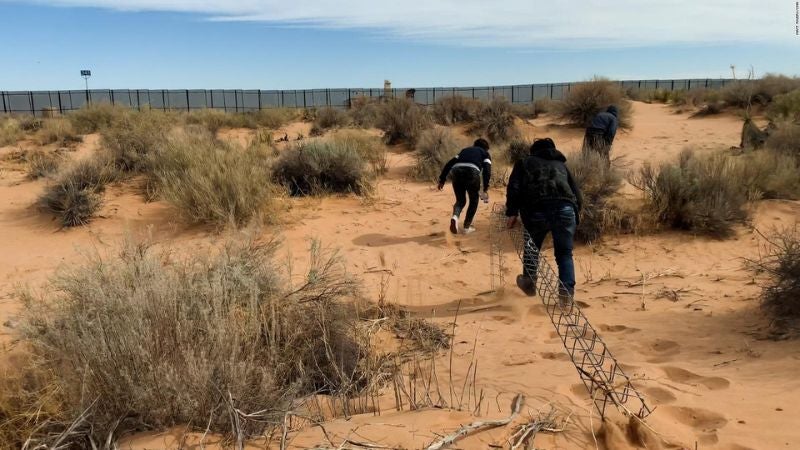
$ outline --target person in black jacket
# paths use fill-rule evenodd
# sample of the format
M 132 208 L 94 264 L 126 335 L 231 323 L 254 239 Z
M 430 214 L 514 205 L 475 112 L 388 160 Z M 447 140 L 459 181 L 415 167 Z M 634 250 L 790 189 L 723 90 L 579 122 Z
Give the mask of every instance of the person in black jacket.
M 472 223 L 477 210 L 479 197 L 488 203 L 488 191 L 491 174 L 491 157 L 489 153 L 489 143 L 484 139 L 480 138 L 475 141 L 473 146 L 462 149 L 457 155 L 446 163 L 439 177 L 438 189 L 442 190 L 446 181 L 448 174 L 452 174 L 452 184 L 456 199 L 453 209 L 453 213 L 450 222 L 450 231 L 454 234 L 458 233 L 458 223 L 461 213 L 469 197 L 469 203 L 463 225 L 463 233 L 467 234 L 475 231 Z M 481 174 L 483 182 L 483 189 L 481 192 Z
M 610 166 L 610 153 L 619 123 L 618 117 L 619 111 L 615 105 L 610 105 L 605 112 L 598 113 L 592 120 L 586 130 L 583 145 L 583 151 L 593 151 L 599 153 L 607 162 Z
M 561 283 L 560 292 L 562 298 L 571 298 L 574 293 L 575 281 L 574 265 L 572 257 L 573 239 L 577 226 L 582 205 L 582 195 L 566 165 L 566 157 L 556 149 L 554 142 L 549 138 L 537 139 L 530 148 L 530 156 L 515 164 L 509 179 L 507 190 L 506 214 L 508 228 L 516 226 L 518 214 L 530 237 L 529 241 L 524 243 L 523 272 L 517 278 L 517 286 L 529 296 L 535 295 L 539 252 L 547 233 L 552 233 L 555 255 Z

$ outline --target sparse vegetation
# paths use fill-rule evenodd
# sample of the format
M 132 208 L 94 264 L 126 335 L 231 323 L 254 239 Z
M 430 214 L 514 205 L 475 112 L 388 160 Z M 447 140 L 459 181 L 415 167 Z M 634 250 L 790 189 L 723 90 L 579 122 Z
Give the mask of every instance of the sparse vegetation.
M 380 105 L 378 101 L 369 97 L 360 96 L 351 99 L 350 106 L 348 113 L 356 126 L 363 128 L 369 128 L 376 127 L 380 116 Z
M 64 227 L 78 226 L 88 223 L 101 208 L 103 201 L 102 195 L 106 185 L 115 179 L 115 173 L 112 163 L 99 155 L 93 157 L 80 160 L 68 167 L 62 172 L 56 176 L 55 180 L 48 185 L 44 193 L 39 199 L 39 204 L 41 208 L 56 216 Z
M 83 134 L 94 133 L 111 125 L 122 116 L 132 112 L 129 108 L 113 105 L 109 103 L 95 103 L 71 112 L 66 116 L 76 133 Z
M 573 85 L 566 97 L 557 107 L 557 111 L 560 118 L 570 124 L 581 127 L 588 126 L 593 117 L 610 106 L 615 105 L 619 110 L 619 128 L 631 128 L 631 105 L 618 84 L 606 79 L 597 78 L 593 80 Z
M 576 184 L 580 187 L 583 197 L 583 207 L 579 224 L 575 236 L 576 240 L 584 242 L 595 242 L 605 234 L 630 228 L 631 224 L 626 222 L 626 218 L 622 211 L 611 202 L 612 198 L 621 186 L 623 177 L 615 167 L 607 165 L 603 157 L 599 153 L 583 151 L 575 155 L 570 156 L 567 163 L 575 179 Z
M 415 154 L 416 162 L 411 171 L 411 176 L 415 179 L 421 181 L 436 181 L 445 163 L 458 154 L 462 146 L 453 132 L 447 128 L 435 128 L 426 131 L 422 134 L 417 144 Z
M 771 150 L 792 156 L 800 160 L 800 124 L 784 123 L 771 132 L 765 143 L 767 148 Z
M 144 111 L 124 115 L 117 118 L 112 125 L 101 129 L 101 145 L 109 154 L 114 164 L 121 172 L 127 173 L 146 172 L 148 161 L 148 155 L 155 151 L 165 140 L 171 125 L 169 117 L 159 111 Z
M 43 177 L 49 176 L 57 172 L 64 160 L 63 156 L 57 152 L 40 149 L 36 149 L 26 153 L 27 171 L 29 179 L 37 179 Z
M 753 151 L 737 157 L 738 170 L 737 178 L 746 189 L 749 198 L 754 200 L 761 199 L 795 199 L 800 198 L 800 160 L 793 156 L 770 149 L 764 149 L 757 151 Z
M 369 135 L 357 130 L 342 130 L 335 133 L 330 139 L 343 145 L 353 147 L 362 158 L 366 161 L 374 175 L 383 175 L 388 169 L 387 150 L 385 144 L 377 137 Z
M 286 186 L 290 193 L 295 196 L 316 195 L 331 193 L 345 193 L 366 194 L 371 191 L 371 174 L 364 157 L 359 152 L 358 146 L 351 141 L 331 139 L 316 139 L 299 143 L 295 147 L 282 152 L 273 166 L 272 177 L 278 183 Z
M 262 127 L 270 129 L 278 129 L 296 117 L 297 112 L 286 108 L 266 108 L 255 112 L 235 113 L 231 113 L 218 109 L 204 108 L 187 113 L 184 117 L 185 123 L 192 125 L 203 125 L 210 131 L 215 134 L 222 128 L 241 128 L 256 129 Z
M 517 162 L 523 160 L 530 155 L 530 148 L 533 143 L 521 138 L 518 138 L 511 141 L 508 146 L 506 151 L 503 156 L 508 164 L 513 166 Z
M 431 121 L 427 111 L 410 100 L 403 98 L 391 98 L 381 105 L 377 126 L 384 131 L 386 140 L 389 145 L 404 142 L 414 145 L 422 132 L 422 131 L 431 127 Z
M 323 108 L 316 111 L 314 122 L 310 132 L 311 136 L 318 136 L 323 134 L 327 130 L 335 128 L 339 128 L 347 126 L 350 122 L 350 118 L 344 110 L 329 107 L 327 108 Z
M 660 165 L 657 169 L 647 163 L 631 180 L 632 184 L 643 191 L 648 208 L 659 222 L 676 229 L 683 229 L 720 238 L 729 236 L 733 232 L 732 225 L 747 220 L 745 205 L 748 200 L 747 190 L 738 176 L 741 172 L 738 162 L 723 153 L 700 156 L 696 155 L 690 150 L 686 150 L 680 154 L 678 162 L 667 162 Z
M 779 333 L 784 333 L 793 329 L 795 331 L 800 330 L 800 235 L 796 226 L 792 229 L 785 229 L 775 232 L 772 236 L 768 237 L 769 249 L 765 257 L 755 263 L 757 269 L 766 272 L 769 277 L 769 281 L 762 291 L 762 306 L 772 319 L 774 330 Z
M 72 125 L 69 121 L 61 119 L 47 119 L 42 122 L 42 125 L 36 135 L 39 144 L 44 145 L 56 143 L 65 146 L 76 144 L 84 140 L 73 130 Z
M 269 181 L 270 167 L 270 154 L 263 149 L 253 148 L 246 150 L 232 144 L 215 139 L 210 133 L 195 129 L 172 133 L 158 151 L 148 158 L 153 183 L 160 197 L 172 205 L 190 222 L 212 224 L 219 226 L 230 224 L 242 226 L 254 219 L 265 218 L 263 214 L 272 197 L 274 191 Z
M 496 144 L 502 142 L 506 142 L 518 136 L 519 132 L 515 125 L 513 110 L 511 105 L 505 98 L 494 98 L 487 103 L 483 104 L 480 110 L 473 129 L 474 133 L 487 137 L 492 143 Z
M 436 122 L 443 125 L 450 125 L 466 123 L 473 123 L 479 114 L 483 106 L 482 101 L 458 95 L 452 95 L 437 99 L 433 106 L 432 111 L 433 116 Z
M 17 444 L 30 436 L 18 434 L 28 420 L 35 431 L 28 445 L 52 445 L 56 439 L 47 432 L 64 432 L 63 446 L 97 449 L 129 432 L 189 424 L 191 428 L 227 434 L 236 440 L 258 435 L 281 421 L 296 400 L 320 392 L 345 398 L 368 386 L 372 375 L 367 371 L 373 359 L 367 340 L 357 327 L 356 318 L 345 302 L 355 300 L 359 289 L 336 254 L 312 244 L 310 268 L 300 286 L 291 286 L 273 256 L 275 245 L 246 238 L 228 242 L 223 248 L 180 258 L 166 250 L 158 253 L 146 243 L 128 241 L 115 256 L 89 255 L 85 264 L 62 268 L 41 293 L 22 293 L 25 306 L 20 334 L 35 356 L 24 392 L 16 394 L 18 414 L 0 424 L 0 432 L 10 431 Z M 32 387 L 48 386 L 36 394 L 56 394 L 45 399 L 29 393 Z
M 770 119 L 778 121 L 785 121 L 800 122 L 800 89 L 797 89 L 788 93 L 775 96 L 772 102 L 769 106 L 767 112 Z
M 20 122 L 16 119 L 11 117 L 0 117 L 0 147 L 15 144 L 23 137 L 24 133 L 20 126 Z

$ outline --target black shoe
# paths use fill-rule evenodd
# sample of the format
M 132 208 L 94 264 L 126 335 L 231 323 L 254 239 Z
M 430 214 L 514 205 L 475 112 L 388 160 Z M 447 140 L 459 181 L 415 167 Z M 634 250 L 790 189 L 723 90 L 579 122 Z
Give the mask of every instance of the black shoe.
M 536 285 L 531 278 L 523 274 L 517 275 L 516 282 L 517 286 L 528 296 L 536 296 Z
M 458 234 L 458 220 L 457 216 L 453 216 L 450 221 L 450 232 L 453 234 Z

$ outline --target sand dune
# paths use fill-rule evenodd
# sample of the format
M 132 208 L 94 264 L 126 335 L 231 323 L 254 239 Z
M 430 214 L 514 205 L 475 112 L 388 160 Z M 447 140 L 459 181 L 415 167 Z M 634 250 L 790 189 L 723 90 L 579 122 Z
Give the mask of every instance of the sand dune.
M 455 384 L 463 383 L 471 360 L 478 361 L 476 388 L 485 390 L 484 418 L 507 417 L 512 397 L 521 392 L 527 399 L 525 414 L 552 404 L 573 415 L 562 433 L 538 435 L 537 448 L 581 449 L 600 448 L 691 448 L 734 450 L 800 448 L 800 430 L 796 427 L 800 411 L 800 342 L 764 340 L 767 324 L 758 308 L 759 280 L 746 268 L 743 259 L 757 257 L 761 240 L 751 229 L 741 227 L 733 239 L 719 241 L 670 231 L 648 236 L 611 236 L 601 243 L 576 249 L 577 299 L 585 303 L 588 317 L 655 410 L 647 422 L 652 430 L 614 415 L 602 426 L 577 375 L 538 300 L 523 296 L 512 284 L 495 294 L 484 294 L 491 289 L 488 236 L 489 207 L 481 205 L 476 222 L 477 232 L 464 237 L 446 233 L 452 194 L 426 184 L 407 181 L 403 175 L 413 161 L 408 153 L 391 153 L 390 172 L 378 185 L 376 197 L 369 202 L 351 197 L 294 200 L 287 222 L 263 232 L 280 234 L 296 265 L 305 265 L 305 248 L 312 237 L 342 250 L 350 271 L 362 278 L 366 290 L 376 296 L 382 275 L 372 271 L 383 259 L 392 272 L 387 298 L 444 324 L 451 324 L 457 302 L 462 301 L 455 335 L 453 376 Z M 19 284 L 38 285 L 59 265 L 80 259 L 79 249 L 112 249 L 128 231 L 135 234 L 151 233 L 155 240 L 185 249 L 205 245 L 215 237 L 212 231 L 181 225 L 164 203 L 145 203 L 131 188 L 113 187 L 101 217 L 85 227 L 63 230 L 31 206 L 45 182 L 32 182 L 10 165 L 0 179 L 0 322 L 13 327 L 18 306 L 13 293 Z M 664 106 L 635 103 L 633 130 L 619 136 L 614 152 L 632 167 L 673 158 L 688 144 L 702 151 L 738 145 L 741 121 L 733 115 L 693 120 Z M 334 442 L 350 439 L 375 442 L 388 447 L 418 448 L 476 418 L 466 411 L 433 410 L 384 412 L 379 416 L 370 413 L 332 420 L 324 426 Z M 800 213 L 799 202 L 765 200 L 755 205 L 754 225 L 760 229 L 794 222 Z M 182 428 L 130 437 L 121 447 L 143 449 L 197 445 L 201 434 L 184 436 Z M 551 136 L 564 151 L 579 149 L 581 131 L 553 125 L 544 117 L 523 126 L 527 136 Z M 486 448 L 509 437 L 508 428 L 499 428 L 461 440 L 458 448 Z M 305 448 L 326 442 L 319 427 L 309 427 L 292 436 L 290 448 Z M 518 260 L 508 247 L 505 277 L 510 280 L 518 271 Z M 0 339 L 7 345 L 13 330 L 0 326 Z M 85 153 L 98 143 L 91 138 L 79 150 Z M 493 190 L 492 201 L 504 201 L 503 191 Z M 264 443 L 255 441 L 247 448 L 263 448 Z

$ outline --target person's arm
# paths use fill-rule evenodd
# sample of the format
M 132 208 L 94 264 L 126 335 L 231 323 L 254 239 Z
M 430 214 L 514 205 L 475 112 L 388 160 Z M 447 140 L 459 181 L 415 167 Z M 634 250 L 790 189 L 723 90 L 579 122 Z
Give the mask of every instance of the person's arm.
M 446 181 L 448 175 L 453 166 L 458 162 L 458 156 L 455 157 L 448 161 L 445 165 L 439 177 L 439 190 L 443 187 Z
M 582 193 L 580 189 L 574 179 L 569 169 L 567 168 L 568 183 L 572 191 L 576 198 L 577 208 L 578 214 L 582 210 L 583 206 L 583 200 Z
M 605 138 L 609 144 L 613 143 L 618 127 L 618 119 L 614 118 L 607 126 Z
M 524 169 L 520 160 L 514 166 L 508 181 L 507 190 L 506 210 L 504 214 L 508 217 L 516 217 L 519 212 L 519 196 L 522 186 Z
M 484 159 L 482 163 L 483 188 L 483 191 L 486 192 L 488 191 L 491 177 L 491 168 L 492 166 L 491 157 L 488 152 L 484 152 Z

